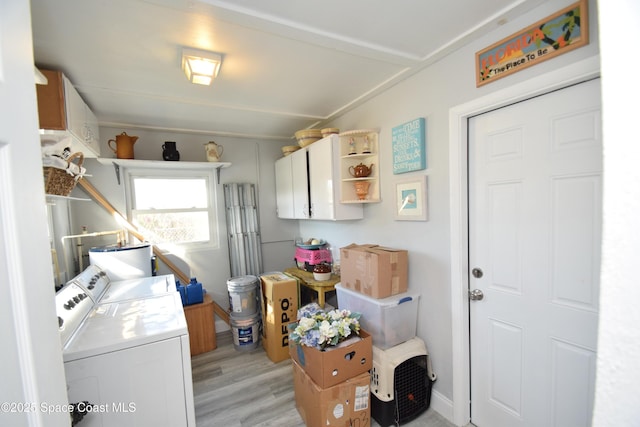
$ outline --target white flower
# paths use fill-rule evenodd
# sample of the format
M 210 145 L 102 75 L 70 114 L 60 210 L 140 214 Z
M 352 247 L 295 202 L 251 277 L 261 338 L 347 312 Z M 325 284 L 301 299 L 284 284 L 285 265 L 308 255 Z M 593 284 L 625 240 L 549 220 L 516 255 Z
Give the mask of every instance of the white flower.
M 300 324 L 306 331 L 315 327 L 316 323 L 315 319 L 311 318 L 304 318 L 300 320 Z
M 302 345 L 323 349 L 329 346 L 335 346 L 348 337 L 353 333 L 359 335 L 360 327 L 359 323 L 360 313 L 353 313 L 348 310 L 333 310 L 329 312 L 320 311 L 316 311 L 314 307 L 307 306 L 298 311 L 305 317 L 299 317 L 298 323 L 290 335 L 291 340 Z
M 314 319 L 310 318 L 302 318 L 299 322 L 297 327 L 296 328 L 296 333 L 299 335 L 303 335 L 308 331 L 312 329 L 316 326 L 316 322 Z
M 338 332 L 336 328 L 326 320 L 323 320 L 319 326 L 320 337 L 319 342 L 321 344 L 325 342 L 330 342 L 332 338 L 336 336 Z

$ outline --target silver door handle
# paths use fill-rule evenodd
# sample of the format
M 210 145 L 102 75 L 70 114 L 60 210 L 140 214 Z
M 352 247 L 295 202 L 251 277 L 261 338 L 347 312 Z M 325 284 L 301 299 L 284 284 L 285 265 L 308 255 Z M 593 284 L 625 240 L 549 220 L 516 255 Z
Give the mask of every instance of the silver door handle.
M 478 268 L 473 268 L 472 270 L 472 274 L 474 278 L 481 278 L 483 277 L 483 273 L 482 269 Z
M 470 290 L 468 294 L 469 295 L 469 299 L 473 301 L 478 301 L 483 299 L 485 297 L 484 296 L 483 292 L 479 289 L 473 289 L 475 290 Z

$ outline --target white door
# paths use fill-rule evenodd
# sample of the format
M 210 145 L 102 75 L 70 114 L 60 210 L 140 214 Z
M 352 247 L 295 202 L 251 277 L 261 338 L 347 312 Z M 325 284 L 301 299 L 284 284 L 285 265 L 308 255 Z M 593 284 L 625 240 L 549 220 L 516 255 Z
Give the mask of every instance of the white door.
M 471 422 L 480 427 L 548 426 L 571 427 L 590 425 L 595 383 L 601 228 L 601 169 L 602 157 L 599 79 L 577 85 L 472 118 L 469 122 L 469 277 L 470 289 L 483 292 L 483 299 L 470 301 L 471 365 Z

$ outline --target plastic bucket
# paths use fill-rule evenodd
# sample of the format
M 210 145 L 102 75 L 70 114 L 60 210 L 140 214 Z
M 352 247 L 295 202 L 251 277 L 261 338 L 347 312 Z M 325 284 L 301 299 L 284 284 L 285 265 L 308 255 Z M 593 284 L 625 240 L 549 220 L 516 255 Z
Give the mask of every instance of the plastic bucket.
M 256 276 L 248 275 L 235 277 L 228 279 L 227 283 L 231 313 L 232 316 L 238 318 L 251 316 L 258 312 L 259 308 L 259 280 Z
M 256 349 L 259 343 L 261 332 L 261 316 L 259 312 L 250 317 L 239 319 L 232 316 L 230 318 L 230 324 L 233 336 L 233 343 L 236 350 L 242 351 Z

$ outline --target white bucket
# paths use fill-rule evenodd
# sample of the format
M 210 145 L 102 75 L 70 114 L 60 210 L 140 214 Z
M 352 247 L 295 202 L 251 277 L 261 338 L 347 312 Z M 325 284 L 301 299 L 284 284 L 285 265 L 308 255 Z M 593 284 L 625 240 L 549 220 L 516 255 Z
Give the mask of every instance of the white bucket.
M 260 341 L 261 329 L 261 316 L 259 312 L 248 318 L 238 319 L 231 316 L 230 319 L 230 325 L 232 330 L 234 346 L 236 350 L 251 350 L 256 349 Z
M 248 275 L 235 277 L 228 279 L 227 284 L 231 311 L 231 315 L 237 318 L 243 317 L 245 318 L 253 315 L 258 312 L 259 307 L 259 296 L 258 289 L 259 280 L 256 276 Z

